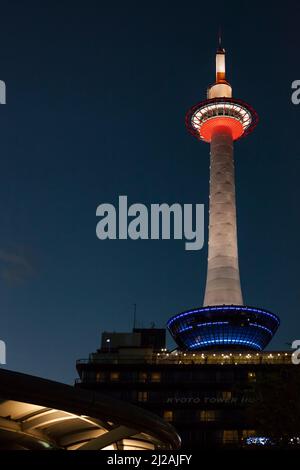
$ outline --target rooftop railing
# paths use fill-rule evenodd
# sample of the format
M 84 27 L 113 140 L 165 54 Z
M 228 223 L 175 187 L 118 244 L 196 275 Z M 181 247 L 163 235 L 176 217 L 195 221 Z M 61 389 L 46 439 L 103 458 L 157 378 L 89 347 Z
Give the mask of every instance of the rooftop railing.
M 196 365 L 218 365 L 267 364 L 291 364 L 291 352 L 287 351 L 266 351 L 258 353 L 248 352 L 209 352 L 205 353 L 201 352 L 172 352 L 165 350 L 158 352 L 152 352 L 143 356 L 133 354 L 123 354 L 119 352 L 109 353 L 111 352 L 102 352 L 91 354 L 88 359 L 78 359 L 77 365 L 84 364 L 142 364 L 165 365 L 169 364 Z

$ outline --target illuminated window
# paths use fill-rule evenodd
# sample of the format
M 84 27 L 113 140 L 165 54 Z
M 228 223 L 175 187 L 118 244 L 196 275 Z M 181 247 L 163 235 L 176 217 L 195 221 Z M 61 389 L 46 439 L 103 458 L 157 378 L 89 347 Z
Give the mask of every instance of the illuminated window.
M 96 381 L 99 382 L 105 382 L 106 378 L 106 376 L 105 372 L 97 372 L 96 375 Z
M 119 379 L 119 372 L 111 372 L 110 375 L 110 380 L 113 381 L 118 381 Z
M 154 382 L 160 382 L 161 378 L 161 374 L 158 372 L 152 372 L 151 377 L 151 381 Z
M 248 372 L 248 381 L 251 382 L 256 382 L 256 376 L 255 372 Z
M 233 444 L 238 443 L 239 438 L 237 430 L 224 430 L 223 433 L 223 444 Z
M 231 401 L 232 399 L 232 395 L 231 391 L 222 391 L 221 394 L 223 400 L 226 401 Z
M 242 433 L 242 437 L 245 439 L 249 437 L 255 436 L 256 432 L 255 430 L 243 430 Z
M 217 417 L 217 413 L 216 410 L 200 410 L 199 415 L 199 420 L 205 422 L 211 422 L 216 421 Z
M 164 420 L 169 422 L 173 421 L 173 411 L 169 410 L 165 410 L 163 414 L 163 416 Z
M 147 380 L 147 373 L 145 372 L 140 372 L 139 375 L 139 382 L 145 383 Z
M 137 395 L 137 398 L 139 402 L 146 402 L 148 399 L 148 392 L 146 391 L 139 391 Z

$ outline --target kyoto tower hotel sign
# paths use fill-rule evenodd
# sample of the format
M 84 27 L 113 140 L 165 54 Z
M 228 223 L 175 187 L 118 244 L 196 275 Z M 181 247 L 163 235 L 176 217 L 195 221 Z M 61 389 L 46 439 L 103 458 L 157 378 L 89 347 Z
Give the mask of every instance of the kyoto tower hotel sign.
M 186 115 L 186 126 L 189 132 L 199 140 L 210 144 L 210 184 L 208 262 L 204 307 L 192 309 L 174 316 L 168 321 L 168 329 L 181 349 L 190 350 L 224 349 L 261 350 L 265 348 L 278 328 L 279 320 L 276 315 L 263 309 L 244 305 L 240 282 L 237 237 L 233 142 L 246 136 L 254 130 L 258 120 L 257 113 L 246 103 L 232 97 L 232 88 L 226 79 L 225 66 L 225 51 L 220 45 L 216 55 L 216 82 L 208 88 L 207 99 L 192 107 Z

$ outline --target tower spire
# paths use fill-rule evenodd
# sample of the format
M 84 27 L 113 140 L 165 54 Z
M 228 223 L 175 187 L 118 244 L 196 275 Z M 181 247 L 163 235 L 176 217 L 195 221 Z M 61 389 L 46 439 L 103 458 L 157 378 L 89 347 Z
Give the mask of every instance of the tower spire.
M 216 66 L 215 64 L 216 72 L 216 77 L 215 81 L 212 85 L 208 87 L 207 94 L 207 99 L 221 98 L 225 97 L 230 99 L 232 96 L 232 90 L 231 86 L 226 79 L 225 49 L 222 47 L 221 28 L 218 35 L 218 47 L 216 53 Z
M 221 27 L 219 27 L 218 38 L 218 50 L 221 50 L 222 48 L 222 36 Z
M 225 49 L 221 47 L 221 38 L 219 38 L 219 46 L 216 55 L 216 83 L 226 83 L 226 76 L 225 57 Z

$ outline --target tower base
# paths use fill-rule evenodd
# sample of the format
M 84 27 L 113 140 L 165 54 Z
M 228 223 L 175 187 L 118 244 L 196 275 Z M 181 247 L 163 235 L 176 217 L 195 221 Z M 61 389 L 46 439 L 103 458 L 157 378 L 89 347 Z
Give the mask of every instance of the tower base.
M 209 350 L 213 349 L 218 350 L 254 350 L 259 351 L 264 349 L 270 341 L 278 328 L 280 321 L 276 315 L 263 309 L 239 305 L 218 305 L 189 310 L 176 315 L 170 318 L 167 325 L 170 332 L 180 349 L 185 350 Z

